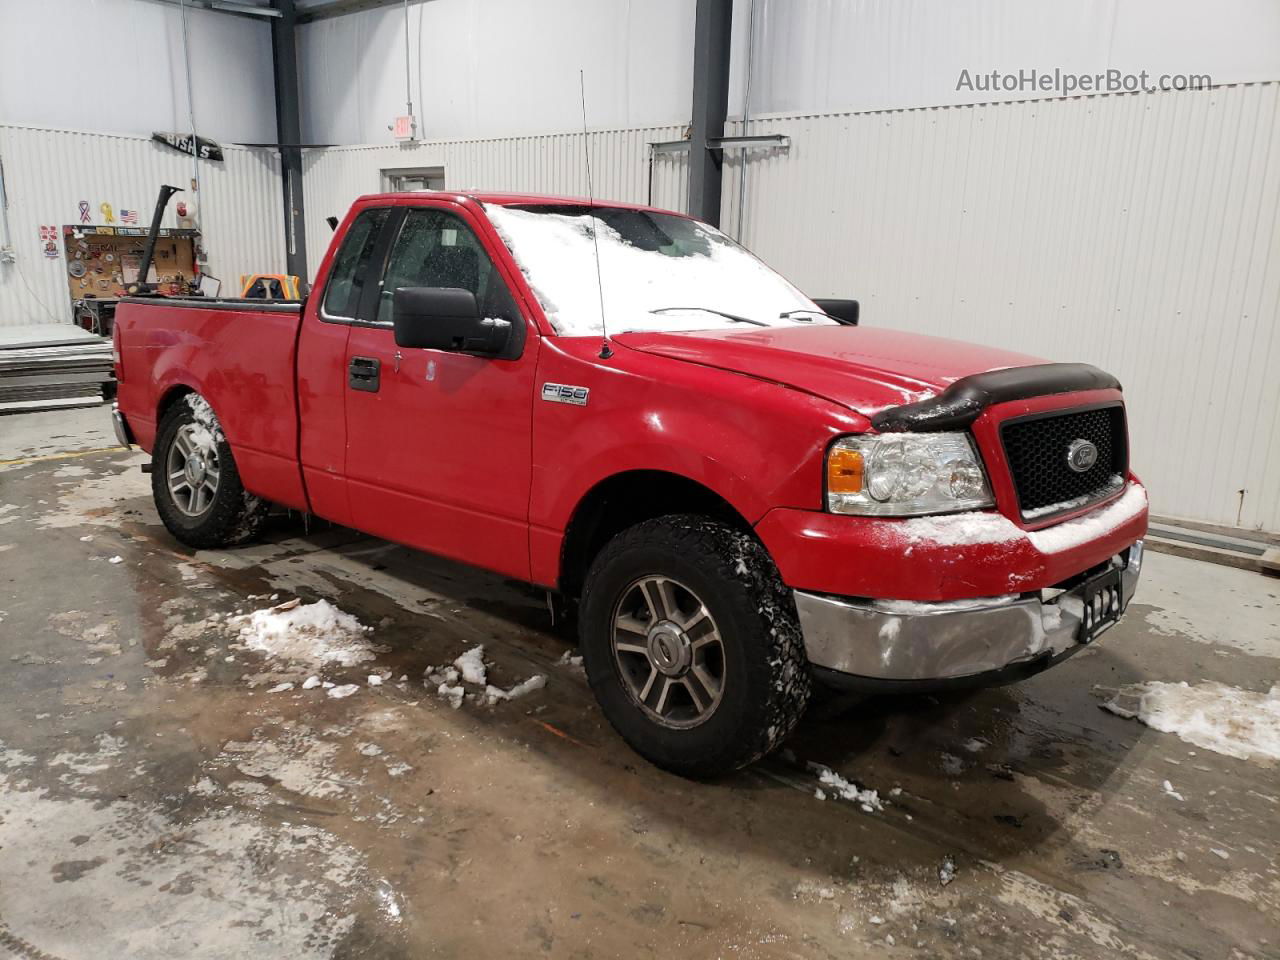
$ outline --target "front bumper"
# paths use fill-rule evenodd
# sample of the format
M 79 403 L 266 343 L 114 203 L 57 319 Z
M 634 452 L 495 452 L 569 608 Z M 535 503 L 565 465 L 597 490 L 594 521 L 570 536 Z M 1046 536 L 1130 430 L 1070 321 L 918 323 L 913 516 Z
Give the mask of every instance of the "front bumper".
M 795 590 L 794 594 L 810 663 L 822 673 L 832 672 L 838 678 L 888 686 L 943 685 L 949 682 L 1018 679 L 1068 656 L 1079 649 L 1085 612 L 1078 583 L 1068 582 L 1063 590 L 1038 590 L 1035 594 L 933 603 L 852 599 Z M 1107 562 L 1119 572 L 1122 613 L 1135 592 L 1141 568 L 1144 541 L 1139 540 Z

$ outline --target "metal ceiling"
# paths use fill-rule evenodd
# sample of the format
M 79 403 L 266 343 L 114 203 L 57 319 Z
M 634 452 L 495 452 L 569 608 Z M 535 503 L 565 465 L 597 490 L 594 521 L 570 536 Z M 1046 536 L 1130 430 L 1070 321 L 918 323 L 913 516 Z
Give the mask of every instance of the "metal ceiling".
M 405 0 L 295 0 L 296 24 L 302 24 L 388 6 L 401 6 Z M 185 7 L 256 19 L 274 19 L 283 16 L 273 0 L 185 0 Z M 176 7 L 183 6 L 182 0 L 147 0 L 151 2 Z M 409 0 L 410 4 L 424 3 L 429 0 Z
M 297 23 L 301 24 L 389 6 L 401 6 L 405 0 L 294 0 L 297 11 Z M 429 2 L 429 0 L 409 0 L 410 4 Z

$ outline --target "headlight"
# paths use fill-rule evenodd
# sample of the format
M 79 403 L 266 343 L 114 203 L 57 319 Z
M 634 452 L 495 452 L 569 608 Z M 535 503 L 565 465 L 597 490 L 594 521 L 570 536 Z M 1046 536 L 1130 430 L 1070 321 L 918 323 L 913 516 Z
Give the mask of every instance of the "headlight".
M 840 438 L 830 448 L 827 459 L 827 508 L 835 513 L 887 516 L 907 516 L 948 512 L 989 507 L 994 503 L 982 466 L 967 433 L 891 433 Z

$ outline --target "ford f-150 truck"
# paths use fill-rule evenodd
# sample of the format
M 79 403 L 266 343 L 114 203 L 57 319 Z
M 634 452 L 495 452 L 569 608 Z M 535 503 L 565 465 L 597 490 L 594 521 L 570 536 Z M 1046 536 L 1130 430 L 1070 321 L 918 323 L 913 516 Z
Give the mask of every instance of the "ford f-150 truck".
M 125 299 L 115 321 L 119 438 L 149 451 L 156 510 L 174 536 L 191 547 L 227 547 L 252 538 L 272 503 L 542 586 L 575 607 L 588 680 L 606 716 L 629 745 L 654 763 L 688 775 L 714 775 L 749 763 L 780 744 L 804 712 L 814 680 L 863 690 L 902 691 L 1019 680 L 1072 655 L 1118 621 L 1137 585 L 1147 520 L 1147 494 L 1129 468 L 1126 417 L 1120 383 L 1097 368 L 857 324 L 856 301 L 812 300 L 714 228 L 679 214 L 638 206 L 529 195 L 422 193 L 363 196 L 342 221 L 305 303 L 188 299 Z

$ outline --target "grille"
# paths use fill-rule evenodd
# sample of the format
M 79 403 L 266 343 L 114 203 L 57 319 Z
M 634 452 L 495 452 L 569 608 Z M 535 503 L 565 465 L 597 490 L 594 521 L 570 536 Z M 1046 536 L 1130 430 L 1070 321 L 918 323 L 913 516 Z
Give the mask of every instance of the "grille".
M 1023 519 L 1039 519 L 1082 506 L 1116 491 L 1127 472 L 1127 443 L 1124 408 L 1119 405 L 1009 421 L 1002 426 L 1003 443 Z M 1079 439 L 1091 441 L 1099 451 L 1096 463 L 1087 470 L 1077 473 L 1068 465 L 1068 453 L 1072 443 Z

